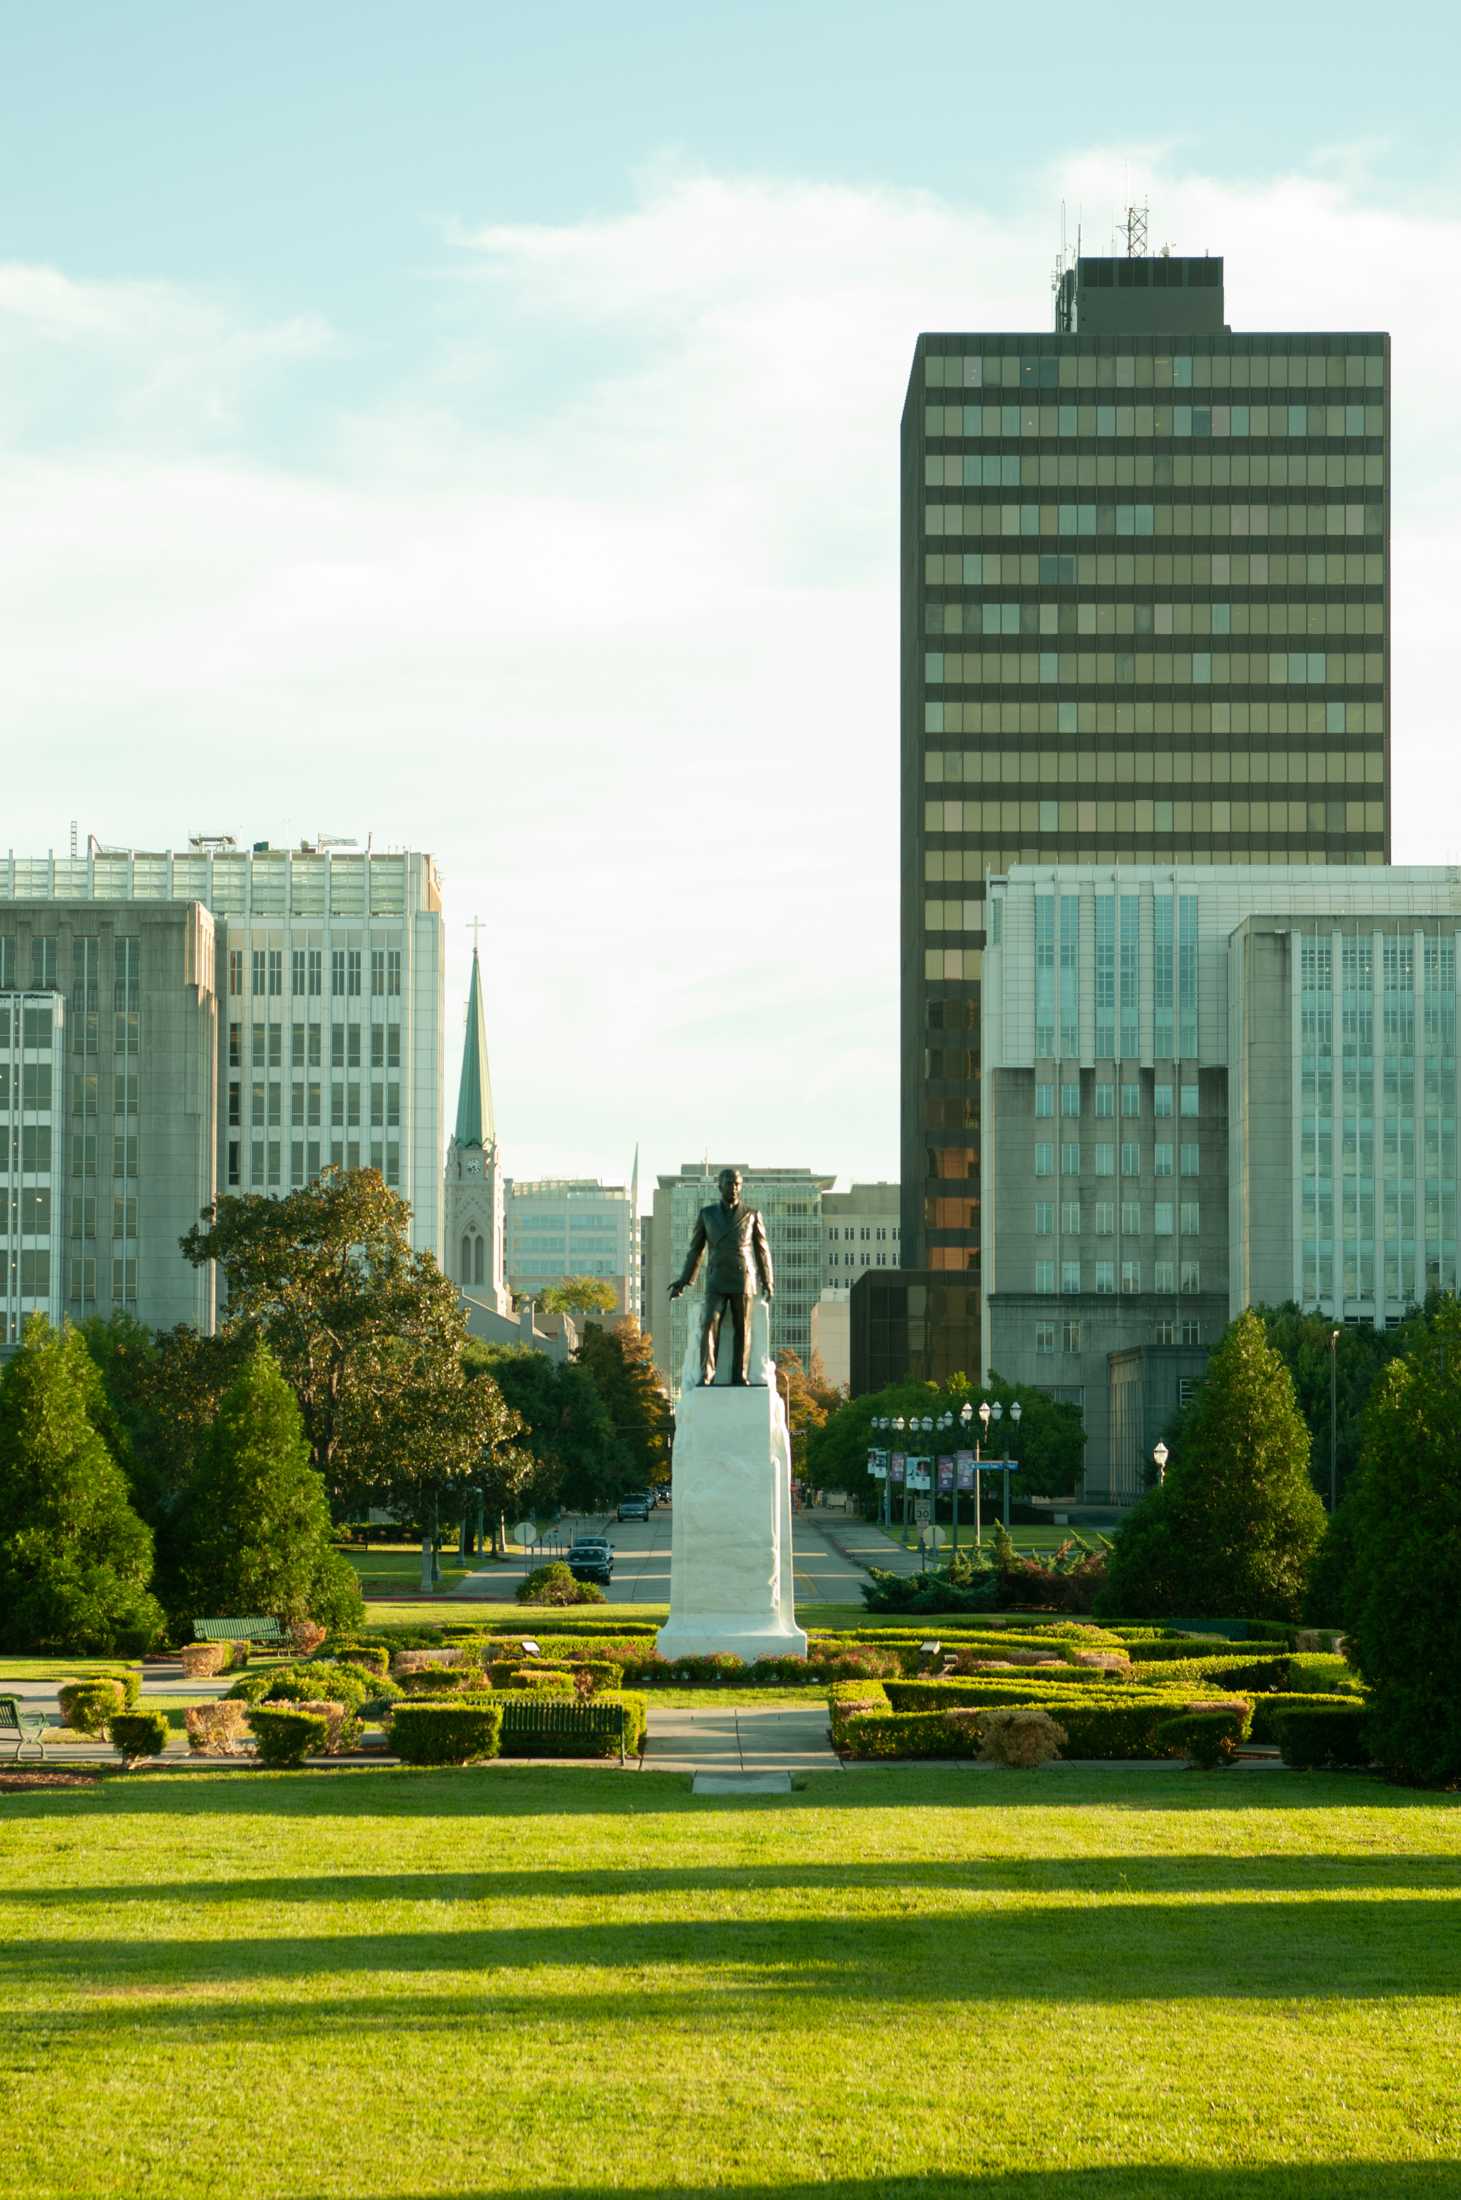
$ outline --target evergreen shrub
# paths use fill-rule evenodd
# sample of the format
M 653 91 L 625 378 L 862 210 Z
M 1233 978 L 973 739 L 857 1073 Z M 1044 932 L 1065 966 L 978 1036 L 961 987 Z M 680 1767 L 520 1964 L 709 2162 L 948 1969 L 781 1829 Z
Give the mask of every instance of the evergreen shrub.
M 257 1704 L 248 1712 L 248 1723 L 255 1737 L 259 1762 L 270 1769 L 287 1769 L 302 1766 L 307 1755 L 323 1753 L 327 1744 L 329 1721 L 324 1713 L 290 1706 Z
M 58 1690 L 58 1700 L 63 1724 L 72 1730 L 92 1735 L 100 1734 L 111 1718 L 136 1704 L 141 1684 L 134 1684 L 130 1691 L 122 1678 L 99 1677 L 92 1679 L 63 1683 Z
M 391 1714 L 389 1748 L 405 1763 L 415 1765 L 464 1764 L 495 1757 L 500 1753 L 503 1713 L 500 1701 L 480 1698 L 451 1701 L 413 1701 L 400 1703 Z
M 1192 1764 L 1203 1769 L 1213 1769 L 1233 1764 L 1250 1721 L 1245 1721 L 1242 1712 L 1231 1711 L 1192 1711 L 1162 1722 L 1155 1728 L 1154 1739 L 1166 1754 L 1187 1756 Z
M 1277 1706 L 1275 1721 L 1279 1750 L 1285 1764 L 1293 1769 L 1343 1769 L 1368 1767 L 1375 1761 L 1371 1738 L 1371 1715 L 1368 1709 L 1335 1704 L 1324 1706 Z
M 163 1712 L 152 1710 L 117 1712 L 108 1723 L 108 1737 L 123 1759 L 125 1766 L 129 1769 L 142 1758 L 160 1755 L 165 1750 L 168 1733 L 168 1722 Z

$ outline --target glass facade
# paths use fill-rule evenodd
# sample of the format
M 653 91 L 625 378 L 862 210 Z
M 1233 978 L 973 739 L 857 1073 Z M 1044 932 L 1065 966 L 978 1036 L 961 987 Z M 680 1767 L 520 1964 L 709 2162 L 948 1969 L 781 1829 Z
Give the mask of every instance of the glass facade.
M 1055 334 L 920 337 L 903 418 L 903 1251 L 910 1268 L 978 1278 L 979 1007 L 986 877 L 1015 863 L 1380 864 L 1388 858 L 1388 612 L 1389 340 L 1383 334 L 1247 334 L 1223 328 L 1221 261 L 1130 263 L 1083 259 L 1064 280 Z M 1114 883 L 1096 899 L 1092 942 L 1097 1052 L 1121 1062 L 1138 1055 L 1139 906 Z M 1159 1060 L 1196 1053 L 1196 907 L 1156 897 L 1151 1049 Z M 1059 892 L 1036 904 L 1036 1053 L 1056 1064 L 1073 1053 L 1069 1000 L 1080 968 Z M 953 1131 L 976 1158 L 961 1187 L 970 1220 L 952 1221 L 939 1159 Z M 1363 1174 L 1356 1053 L 1354 1199 Z
M 64 1177 L 64 1001 L 56 992 L 0 992 L 0 1349 L 15 1345 L 30 1314 L 39 1313 L 56 1325 L 62 1312 L 61 1230 Z M 44 942 L 54 960 L 55 941 L 47 937 Z
M 1369 925 L 1302 932 L 1299 942 L 1299 1098 L 1295 1158 L 1298 1187 L 1298 1269 L 1303 1302 L 1351 1320 L 1392 1321 L 1432 1290 L 1458 1288 L 1457 1157 L 1456 939 L 1453 931 Z

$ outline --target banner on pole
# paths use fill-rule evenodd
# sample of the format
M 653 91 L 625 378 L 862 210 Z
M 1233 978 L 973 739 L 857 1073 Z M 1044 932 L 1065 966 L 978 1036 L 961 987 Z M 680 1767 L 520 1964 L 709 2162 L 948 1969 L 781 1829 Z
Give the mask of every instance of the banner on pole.
M 954 1485 L 955 1462 L 952 1456 L 941 1456 L 938 1461 L 938 1486 L 940 1494 L 948 1495 L 952 1492 Z

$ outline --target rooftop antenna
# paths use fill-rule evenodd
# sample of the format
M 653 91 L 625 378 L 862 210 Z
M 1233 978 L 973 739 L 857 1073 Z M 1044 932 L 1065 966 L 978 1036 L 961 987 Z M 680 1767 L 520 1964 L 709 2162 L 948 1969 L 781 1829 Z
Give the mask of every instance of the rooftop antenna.
M 79 852 L 79 821 L 73 818 L 70 822 L 69 847 L 70 857 L 73 861 L 77 860 Z
M 1148 256 L 1149 204 L 1140 205 L 1128 204 L 1126 211 L 1126 218 L 1123 227 L 1126 243 L 1126 255 L 1129 259 L 1144 258 Z

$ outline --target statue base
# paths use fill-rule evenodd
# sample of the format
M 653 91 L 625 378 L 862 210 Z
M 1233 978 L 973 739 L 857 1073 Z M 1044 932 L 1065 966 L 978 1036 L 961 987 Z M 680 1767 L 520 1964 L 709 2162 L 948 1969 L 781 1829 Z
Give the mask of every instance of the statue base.
M 807 1634 L 796 1625 L 794 1609 L 790 1442 L 784 1409 L 769 1360 L 769 1310 L 759 1302 L 753 1314 L 752 1374 L 761 1373 L 764 1382 L 745 1387 L 728 1384 L 723 1344 L 720 1378 L 715 1385 L 686 1387 L 677 1408 L 673 1456 L 671 1608 L 656 1645 L 664 1657 L 733 1653 L 749 1660 L 764 1656 L 807 1656 Z

